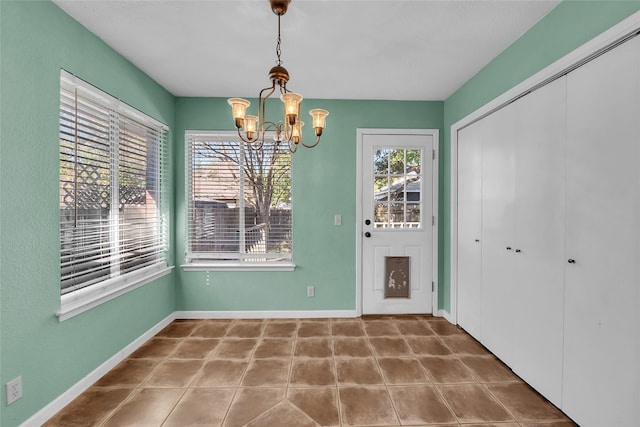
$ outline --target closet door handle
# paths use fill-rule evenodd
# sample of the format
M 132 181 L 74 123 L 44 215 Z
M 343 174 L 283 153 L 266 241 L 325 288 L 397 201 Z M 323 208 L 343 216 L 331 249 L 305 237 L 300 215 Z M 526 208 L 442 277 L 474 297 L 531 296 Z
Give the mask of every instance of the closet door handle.
M 568 263 L 570 264 L 574 264 L 577 262 L 573 259 L 568 259 Z
M 476 244 L 477 243 L 481 241 L 479 239 L 475 239 Z

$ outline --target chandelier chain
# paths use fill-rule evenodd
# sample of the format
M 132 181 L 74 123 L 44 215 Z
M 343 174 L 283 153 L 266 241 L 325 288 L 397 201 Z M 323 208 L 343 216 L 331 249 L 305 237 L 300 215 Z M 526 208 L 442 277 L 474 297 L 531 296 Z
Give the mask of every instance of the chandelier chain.
M 276 50 L 277 58 L 276 64 L 280 66 L 282 65 L 281 54 L 281 37 L 280 20 L 281 16 L 279 14 L 278 16 L 278 33 Z

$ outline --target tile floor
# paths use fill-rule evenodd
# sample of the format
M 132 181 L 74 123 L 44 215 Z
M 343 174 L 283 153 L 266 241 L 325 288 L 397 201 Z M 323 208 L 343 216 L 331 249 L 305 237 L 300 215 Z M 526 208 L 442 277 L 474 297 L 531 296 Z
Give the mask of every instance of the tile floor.
M 393 316 L 356 319 L 183 320 L 173 322 L 51 419 L 45 426 L 270 426 L 439 426 L 566 427 L 575 425 L 557 409 L 530 388 L 465 332 L 442 319 L 425 316 Z

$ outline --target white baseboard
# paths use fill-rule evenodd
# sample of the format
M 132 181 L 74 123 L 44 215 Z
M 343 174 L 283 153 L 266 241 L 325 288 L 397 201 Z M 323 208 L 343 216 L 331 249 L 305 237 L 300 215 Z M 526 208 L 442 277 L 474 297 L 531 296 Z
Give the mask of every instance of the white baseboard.
M 176 318 L 174 312 L 158 323 L 114 355 L 47 405 L 24 422 L 20 427 L 38 427 L 43 424 L 86 390 L 105 374 L 112 369 L 136 350 L 143 344 L 159 332 Z
M 359 317 L 356 310 L 305 310 L 301 311 L 175 311 L 175 319 L 213 319 L 262 318 L 266 319 L 271 318 L 350 318 Z

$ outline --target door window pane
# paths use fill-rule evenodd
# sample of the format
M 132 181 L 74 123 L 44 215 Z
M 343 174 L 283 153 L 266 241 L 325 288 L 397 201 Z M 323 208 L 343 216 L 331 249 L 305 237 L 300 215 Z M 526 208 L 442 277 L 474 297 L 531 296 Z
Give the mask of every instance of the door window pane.
M 421 205 L 422 177 L 421 173 L 422 155 L 422 150 L 418 149 L 386 148 L 379 148 L 374 151 L 373 181 L 375 228 L 421 228 Z

